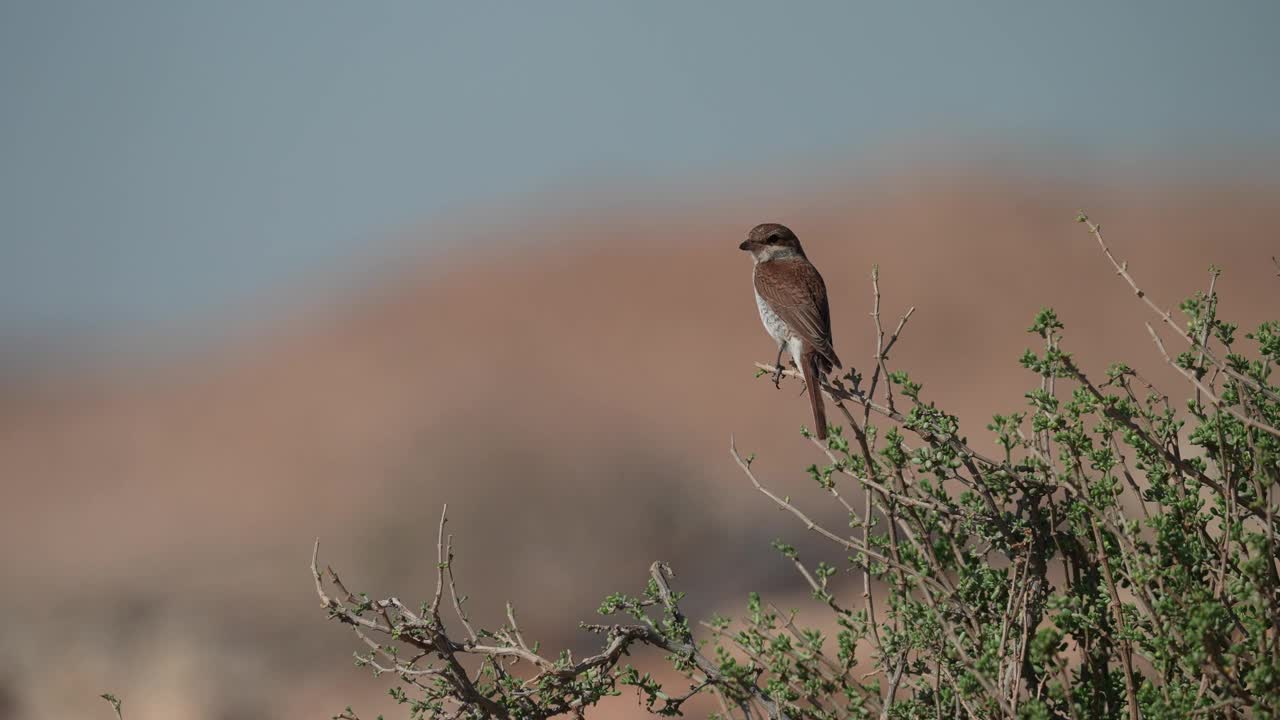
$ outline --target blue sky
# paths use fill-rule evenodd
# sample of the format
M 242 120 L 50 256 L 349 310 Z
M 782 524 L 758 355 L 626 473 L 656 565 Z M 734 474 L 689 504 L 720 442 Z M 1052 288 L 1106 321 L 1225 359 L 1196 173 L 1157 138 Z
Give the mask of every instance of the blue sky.
M 6 0 L 0 7 L 0 338 L 162 335 L 218 317 L 277 287 L 335 272 L 378 253 L 396 231 L 463 208 L 501 207 L 503 198 L 554 188 L 596 187 L 610 182 L 664 184 L 744 172 L 746 158 L 763 156 L 802 170 L 806 163 L 918 137 L 970 136 L 1064 143 L 1120 155 L 1197 146 L 1279 146 L 1280 3 L 1270 2 L 588 2 L 241 2 Z

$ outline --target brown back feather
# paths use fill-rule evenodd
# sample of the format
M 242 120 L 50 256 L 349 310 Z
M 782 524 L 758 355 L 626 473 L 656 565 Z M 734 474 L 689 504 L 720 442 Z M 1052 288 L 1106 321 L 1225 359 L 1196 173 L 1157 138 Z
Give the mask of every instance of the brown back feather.
M 755 266 L 754 281 L 756 290 L 795 335 L 824 359 L 828 367 L 841 368 L 841 363 L 833 348 L 827 292 L 822 278 L 815 267 L 803 255 L 764 262 Z

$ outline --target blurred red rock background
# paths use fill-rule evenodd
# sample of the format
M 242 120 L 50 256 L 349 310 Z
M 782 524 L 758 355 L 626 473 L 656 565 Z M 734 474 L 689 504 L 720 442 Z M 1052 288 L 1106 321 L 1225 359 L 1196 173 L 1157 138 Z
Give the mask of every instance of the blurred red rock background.
M 0 720 L 110 718 L 102 691 L 123 697 L 126 720 L 252 720 L 330 717 L 350 703 L 367 719 L 391 711 L 386 682 L 351 666 L 355 639 L 323 619 L 306 570 L 313 540 L 355 589 L 412 599 L 431 592 L 437 515 L 449 503 L 459 582 L 479 622 L 494 622 L 512 600 L 528 636 L 582 653 L 594 640 L 576 629 L 608 592 L 638 590 L 653 559 L 671 562 L 691 616 L 740 610 L 750 589 L 822 621 L 823 615 L 768 542 L 784 536 L 810 558 L 841 562 L 751 490 L 726 453 L 731 434 L 773 486 L 838 525 L 802 468 L 821 459 L 797 431 L 809 418 L 795 381 L 776 391 L 752 366 L 774 355 L 751 298 L 749 258 L 735 248 L 753 224 L 778 220 L 796 229 L 830 285 L 836 346 L 845 363 L 866 368 L 872 353 L 870 268 L 880 265 L 886 322 L 917 307 L 894 358 L 980 442 L 990 413 L 1019 408 L 1031 379 L 1017 364 L 1033 313 L 1052 304 L 1068 325 L 1067 346 L 1094 373 L 1121 359 L 1175 389 L 1142 325 L 1153 318 L 1116 276 L 1074 215 L 1088 209 L 1147 290 L 1165 307 L 1207 285 L 1209 264 L 1221 265 L 1222 311 L 1247 327 L 1280 308 L 1272 256 L 1280 254 L 1277 3 L 1014 3 L 978 10 L 963 3 L 714 3 L 152 2 L 0 2 L 0 655 Z M 628 693 L 591 717 L 637 718 L 642 708 Z
M 1277 313 L 1280 281 L 1269 258 L 1280 250 L 1280 186 L 1260 180 L 1162 182 L 1158 177 L 1073 183 L 944 162 L 902 174 L 819 182 L 788 191 L 703 191 L 697 197 L 627 204 L 624 195 L 584 210 L 569 197 L 551 197 L 535 212 L 495 209 L 413 232 L 450 235 L 450 249 L 414 255 L 374 275 L 358 274 L 343 289 L 278 298 L 241 332 L 191 353 L 135 354 L 110 362 L 56 356 L 0 368 L 0 569 L 0 718 L 107 717 L 95 694 L 108 690 L 124 697 L 128 720 L 326 717 L 350 703 L 369 716 L 388 710 L 387 683 L 351 666 L 352 638 L 319 611 L 306 568 L 312 540 L 356 589 L 411 598 L 429 593 L 439 506 L 449 502 L 459 581 L 480 621 L 495 620 L 507 599 L 518 607 L 527 633 L 550 645 L 587 649 L 592 639 L 575 629 L 609 591 L 639 589 L 651 560 L 669 560 L 693 615 L 737 611 L 748 590 L 762 590 L 781 606 L 813 609 L 795 577 L 767 546 L 774 536 L 808 543 L 802 528 L 753 493 L 726 453 L 731 433 L 744 451 L 757 451 L 763 477 L 814 510 L 827 506 L 802 471 L 819 457 L 797 432 L 809 419 L 797 385 L 754 380 L 751 363 L 773 355 L 750 296 L 750 262 L 735 246 L 756 221 L 784 221 L 797 231 L 830 285 L 837 348 L 848 364 L 866 367 L 873 349 L 869 270 L 879 264 L 886 324 L 917 308 L 891 361 L 925 383 L 925 396 L 958 413 L 970 437 L 981 437 L 990 413 L 1018 407 L 1031 380 L 1016 364 L 1034 311 L 1053 305 L 1067 324 L 1066 346 L 1094 373 L 1118 359 L 1143 369 L 1179 393 L 1142 326 L 1153 319 L 1114 273 L 1074 215 L 1081 206 L 1102 223 L 1112 249 L 1163 307 L 1207 285 L 1209 264 L 1221 265 L 1222 313 L 1246 326 Z M 600 717 L 638 717 L 639 707 L 630 693 L 607 704 Z

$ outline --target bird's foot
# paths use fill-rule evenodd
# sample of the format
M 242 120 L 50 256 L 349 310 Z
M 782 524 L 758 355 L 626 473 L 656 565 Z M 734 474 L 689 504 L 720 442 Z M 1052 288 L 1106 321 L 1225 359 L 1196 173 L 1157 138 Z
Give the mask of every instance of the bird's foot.
M 776 367 L 775 371 L 773 374 L 773 380 L 776 389 L 780 389 L 780 382 L 782 378 L 784 370 L 783 366 L 780 362 Z

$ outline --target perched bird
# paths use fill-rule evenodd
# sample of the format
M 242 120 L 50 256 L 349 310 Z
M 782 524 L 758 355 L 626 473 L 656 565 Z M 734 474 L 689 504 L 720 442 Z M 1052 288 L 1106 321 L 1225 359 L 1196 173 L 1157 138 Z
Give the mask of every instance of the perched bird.
M 778 345 L 777 368 L 774 377 L 775 387 L 781 382 L 783 352 L 789 352 L 797 368 L 803 375 L 812 408 L 817 436 L 826 440 L 827 426 L 820 382 L 831 369 L 843 367 L 833 348 L 827 292 L 822 277 L 807 257 L 796 235 L 788 228 L 780 224 L 766 223 L 754 227 L 739 248 L 752 254 L 754 261 L 753 279 L 756 302 L 764 327 Z

